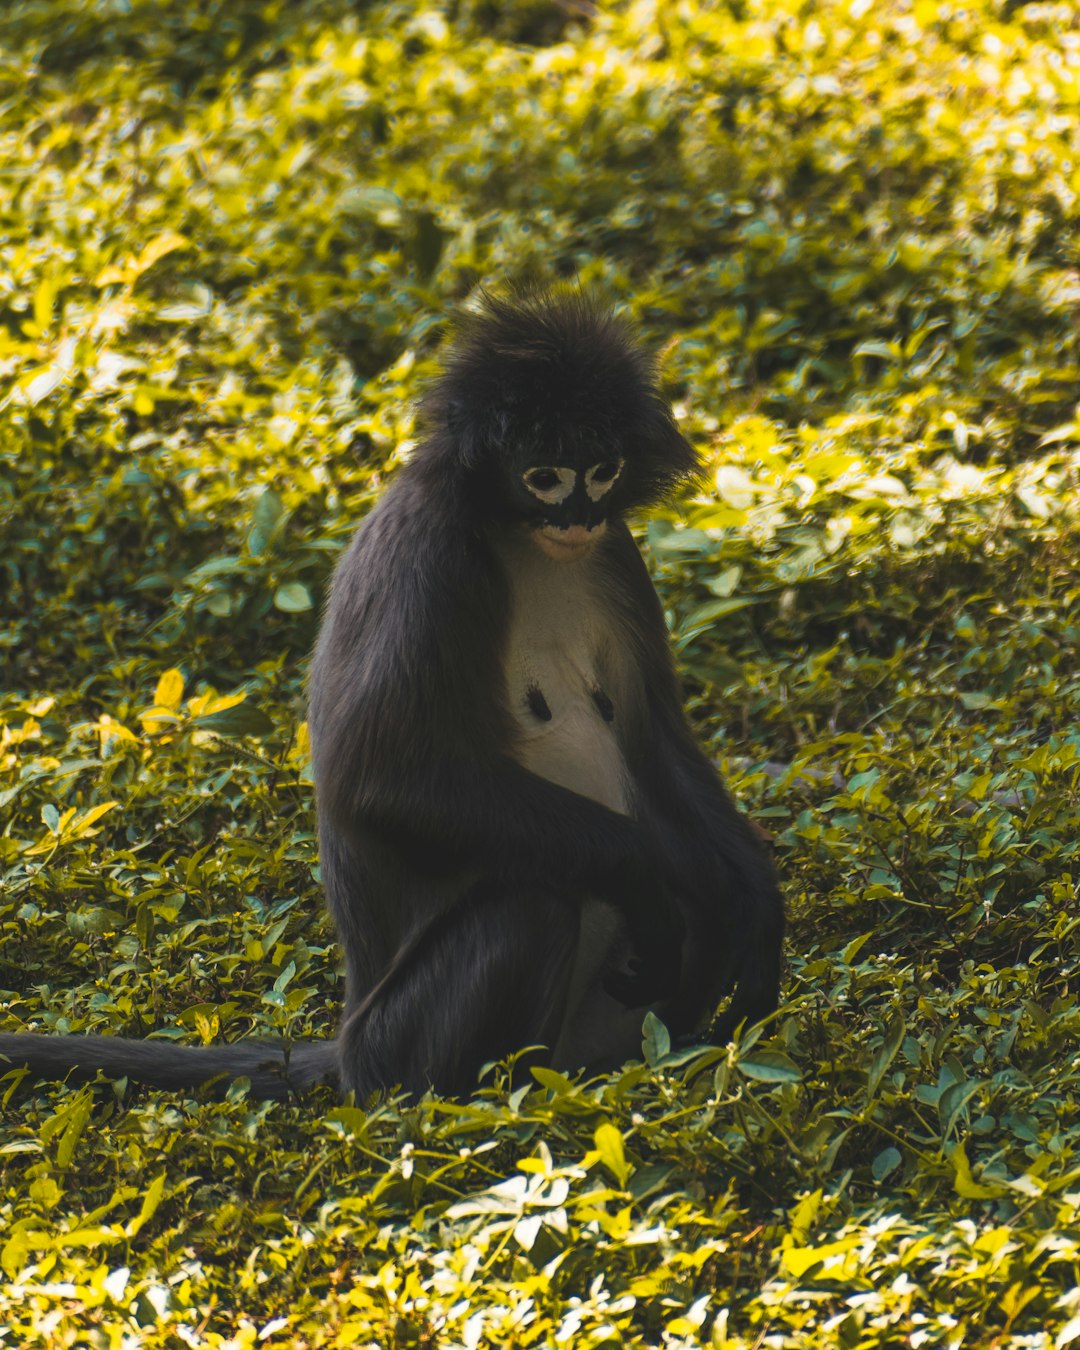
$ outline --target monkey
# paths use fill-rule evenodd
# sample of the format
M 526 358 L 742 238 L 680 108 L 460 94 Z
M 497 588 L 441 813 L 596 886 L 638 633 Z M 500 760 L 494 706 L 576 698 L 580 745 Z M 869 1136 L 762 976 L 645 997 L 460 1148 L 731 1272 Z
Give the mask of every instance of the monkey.
M 687 722 L 660 601 L 625 519 L 697 480 L 701 465 L 659 389 L 655 362 L 625 322 L 580 291 L 519 291 L 483 297 L 461 320 L 438 374 L 419 403 L 419 440 L 355 535 L 335 571 L 310 669 L 309 712 L 322 880 L 344 960 L 346 998 L 336 1038 L 283 1049 L 255 1041 L 201 1048 L 114 1038 L 0 1034 L 0 1055 L 40 1076 L 122 1076 L 171 1090 L 248 1077 L 253 1095 L 281 1099 L 327 1078 L 360 1102 L 379 1089 L 468 1095 L 483 1065 L 531 1047 L 544 1061 L 569 1069 L 610 1067 L 636 1054 L 645 1011 L 654 1010 L 677 1037 L 703 1033 L 724 1044 L 740 1023 L 761 1021 L 777 1008 L 785 911 L 771 860 L 755 825 L 739 811 Z M 731 1003 L 709 1030 L 709 1019 L 727 994 Z

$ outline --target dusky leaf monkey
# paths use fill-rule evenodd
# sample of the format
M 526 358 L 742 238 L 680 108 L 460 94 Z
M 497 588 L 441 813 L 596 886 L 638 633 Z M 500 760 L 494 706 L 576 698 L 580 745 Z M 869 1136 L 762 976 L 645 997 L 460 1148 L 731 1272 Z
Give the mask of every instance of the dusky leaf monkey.
M 422 440 L 359 529 L 337 569 L 310 673 L 310 713 L 323 879 L 345 962 L 347 996 L 337 1039 L 280 1049 L 258 1041 L 203 1048 L 105 1037 L 0 1036 L 0 1054 L 42 1076 L 109 1074 L 173 1089 L 246 1075 L 255 1094 L 277 1098 L 328 1077 L 361 1099 L 380 1087 L 467 1093 L 483 1063 L 529 1045 L 547 1046 L 551 1062 L 566 1067 L 610 1065 L 636 1052 L 644 1011 L 653 1007 L 677 1035 L 704 1027 L 726 993 L 732 1001 L 712 1035 L 724 1040 L 739 1021 L 760 1019 L 776 1007 L 784 913 L 771 862 L 752 824 L 738 812 L 686 723 L 659 600 L 624 520 L 626 513 L 655 503 L 695 475 L 697 459 L 660 394 L 651 361 L 621 321 L 576 292 L 489 296 L 464 320 L 421 409 Z

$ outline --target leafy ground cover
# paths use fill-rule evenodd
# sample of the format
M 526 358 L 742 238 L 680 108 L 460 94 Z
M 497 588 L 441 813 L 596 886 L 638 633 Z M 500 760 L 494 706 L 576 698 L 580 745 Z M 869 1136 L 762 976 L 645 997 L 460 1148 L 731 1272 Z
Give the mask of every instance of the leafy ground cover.
M 449 312 L 482 280 L 577 277 L 626 309 L 664 352 L 665 381 L 711 469 L 702 494 L 640 525 L 698 721 L 745 806 L 773 832 L 792 914 L 785 1006 L 775 1024 L 731 1048 L 673 1055 L 658 1024 L 644 1029 L 644 1061 L 592 1082 L 495 1066 L 469 1102 L 195 1101 L 107 1085 L 77 1090 L 0 1081 L 0 1346 L 1066 1347 L 1080 1340 L 1080 826 L 1079 127 L 1080 39 L 1073 5 L 866 0 L 588 4 L 313 0 L 10 0 L 0 16 L 0 1008 L 3 1027 L 224 1038 L 329 1034 L 340 993 L 333 937 L 320 906 L 302 681 L 328 568 L 412 436 L 411 408 Z

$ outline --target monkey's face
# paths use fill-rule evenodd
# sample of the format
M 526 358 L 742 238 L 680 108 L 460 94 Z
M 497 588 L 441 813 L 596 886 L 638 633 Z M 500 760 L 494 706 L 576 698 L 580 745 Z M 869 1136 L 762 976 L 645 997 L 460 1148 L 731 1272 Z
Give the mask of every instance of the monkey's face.
M 613 455 L 602 457 L 592 456 L 578 463 L 531 463 L 521 470 L 513 491 L 535 543 L 548 556 L 561 562 L 585 556 L 602 536 L 617 501 L 616 488 L 624 468 L 622 459 Z

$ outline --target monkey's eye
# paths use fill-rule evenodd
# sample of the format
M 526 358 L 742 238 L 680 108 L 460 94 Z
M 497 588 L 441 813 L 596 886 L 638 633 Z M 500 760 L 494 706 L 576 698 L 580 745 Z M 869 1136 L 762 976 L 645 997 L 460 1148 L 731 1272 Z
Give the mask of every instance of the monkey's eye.
M 620 458 L 603 461 L 589 469 L 586 473 L 586 491 L 590 500 L 596 501 L 610 489 L 621 473 L 623 462 Z
M 537 491 L 550 491 L 559 484 L 558 474 L 552 469 L 536 469 L 526 475 L 526 481 L 529 487 Z
M 556 504 L 565 500 L 572 493 L 577 474 L 575 470 L 561 467 L 538 466 L 528 470 L 522 475 L 524 484 L 531 493 L 545 503 Z

